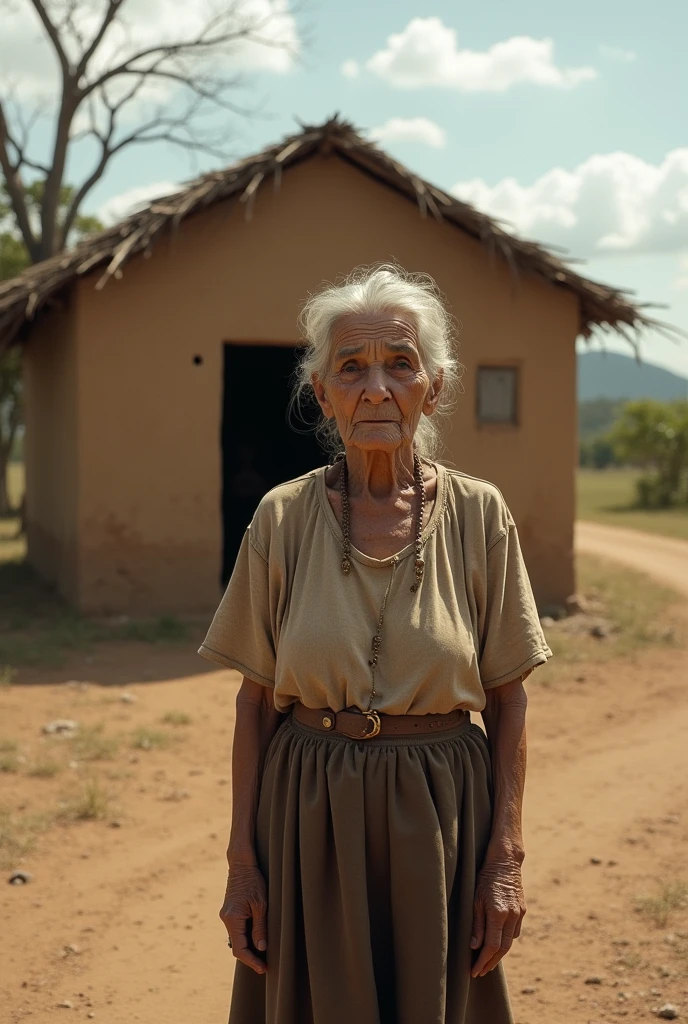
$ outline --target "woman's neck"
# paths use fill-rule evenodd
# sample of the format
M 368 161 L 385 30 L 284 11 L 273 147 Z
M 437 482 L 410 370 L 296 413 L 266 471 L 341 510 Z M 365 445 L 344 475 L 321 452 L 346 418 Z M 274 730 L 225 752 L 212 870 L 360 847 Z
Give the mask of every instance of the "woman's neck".
M 346 456 L 348 475 L 348 492 L 352 496 L 377 500 L 385 499 L 414 484 L 414 470 L 413 447 L 407 444 L 390 452 L 364 450 L 353 445 L 346 447 Z

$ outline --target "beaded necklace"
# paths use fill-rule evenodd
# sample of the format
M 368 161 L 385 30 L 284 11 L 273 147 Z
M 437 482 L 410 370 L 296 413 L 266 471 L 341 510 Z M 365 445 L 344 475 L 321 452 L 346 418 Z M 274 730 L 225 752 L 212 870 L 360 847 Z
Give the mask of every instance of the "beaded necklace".
M 420 498 L 420 505 L 417 520 L 414 544 L 415 548 L 415 582 L 410 589 L 414 593 L 418 591 L 423 577 L 425 564 L 422 555 L 422 537 L 426 496 L 422 465 L 419 455 L 414 449 L 413 457 L 414 469 L 414 479 Z M 348 469 L 345 454 L 339 453 L 336 461 L 341 462 L 340 490 L 342 517 L 342 555 L 341 568 L 344 575 L 349 575 L 351 568 L 350 507 L 348 491 Z M 391 590 L 399 560 L 398 556 L 394 555 L 391 560 L 392 570 L 380 610 L 377 628 L 372 640 L 372 657 L 369 663 L 371 668 L 372 688 L 365 714 L 370 713 L 373 699 L 381 695 L 375 690 L 375 680 L 381 643 L 383 622 L 388 597 Z

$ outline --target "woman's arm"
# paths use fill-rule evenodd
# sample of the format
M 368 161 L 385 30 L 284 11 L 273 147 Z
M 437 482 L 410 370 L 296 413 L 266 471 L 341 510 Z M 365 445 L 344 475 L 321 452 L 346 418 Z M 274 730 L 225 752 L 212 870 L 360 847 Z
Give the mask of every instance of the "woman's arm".
M 232 821 L 227 857 L 230 868 L 235 864 L 243 863 L 256 864 L 255 825 L 263 763 L 268 746 L 283 717 L 275 708 L 271 689 L 244 677 L 236 699 L 236 719 L 234 733 L 232 760 Z
M 518 678 L 486 692 L 486 707 L 482 713 L 491 752 L 494 792 L 492 831 L 486 855 L 478 877 L 474 905 L 472 948 L 481 949 L 471 973 L 474 977 L 485 974 L 497 964 L 511 947 L 514 938 L 519 936 L 523 917 L 526 911 L 521 876 L 521 866 L 525 855 L 522 832 L 522 810 L 527 756 L 525 723 L 527 702 L 523 681 L 531 669 Z
M 232 792 L 233 798 L 231 832 L 227 853 L 229 872 L 225 899 L 219 914 L 231 938 L 234 955 L 259 973 L 265 972 L 265 963 L 249 949 L 248 921 L 251 920 L 250 939 L 254 949 L 264 951 L 267 947 L 266 921 L 267 903 L 265 883 L 258 867 L 255 845 L 255 825 L 262 772 L 266 751 L 283 717 L 274 707 L 272 690 L 244 677 L 237 697 L 232 762 Z

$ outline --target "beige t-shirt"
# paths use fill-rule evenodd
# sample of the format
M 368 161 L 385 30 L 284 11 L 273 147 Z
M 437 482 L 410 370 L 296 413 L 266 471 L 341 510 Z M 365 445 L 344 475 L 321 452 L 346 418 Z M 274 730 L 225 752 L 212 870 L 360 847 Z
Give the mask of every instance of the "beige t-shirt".
M 261 501 L 243 539 L 234 570 L 199 654 L 273 689 L 275 706 L 285 712 L 295 700 L 313 708 L 367 708 L 371 690 L 371 646 L 384 596 L 392 578 L 385 611 L 373 707 L 389 714 L 442 714 L 459 707 L 479 712 L 486 705 L 485 690 L 510 680 L 552 656 L 540 624 L 515 525 L 500 490 L 491 483 L 436 464 L 438 494 L 423 533 L 425 569 L 421 588 L 413 594 L 415 546 L 409 544 L 394 556 L 377 560 L 352 547 L 350 575 L 341 573 L 342 533 L 327 496 L 324 466 L 270 490 Z

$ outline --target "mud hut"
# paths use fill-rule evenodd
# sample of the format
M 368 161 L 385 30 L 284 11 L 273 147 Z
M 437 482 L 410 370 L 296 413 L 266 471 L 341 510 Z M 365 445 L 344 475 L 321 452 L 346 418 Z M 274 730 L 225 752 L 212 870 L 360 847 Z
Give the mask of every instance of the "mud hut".
M 80 610 L 114 613 L 197 612 L 214 609 L 252 510 L 265 489 L 325 461 L 312 435 L 291 430 L 285 415 L 298 341 L 296 314 L 309 291 L 360 264 L 393 258 L 408 269 L 433 274 L 462 325 L 460 359 L 466 367 L 463 393 L 447 433 L 446 462 L 500 486 L 515 516 L 537 600 L 543 605 L 560 602 L 574 590 L 573 525 L 577 449 L 575 340 L 600 327 L 633 335 L 650 322 L 626 294 L 582 277 L 565 258 L 538 244 L 514 237 L 497 222 L 419 177 L 337 118 L 302 131 L 228 168 L 201 176 L 177 193 L 154 201 L 122 222 L 0 285 L 0 345 L 24 345 L 27 420 L 26 443 L 28 557 L 35 569 Z

